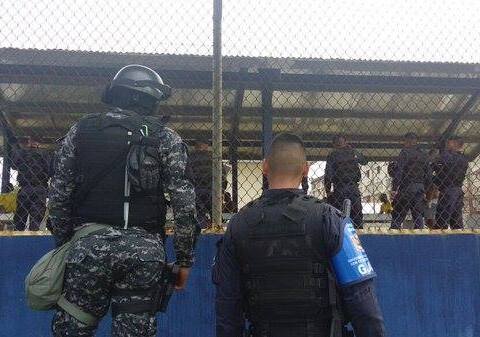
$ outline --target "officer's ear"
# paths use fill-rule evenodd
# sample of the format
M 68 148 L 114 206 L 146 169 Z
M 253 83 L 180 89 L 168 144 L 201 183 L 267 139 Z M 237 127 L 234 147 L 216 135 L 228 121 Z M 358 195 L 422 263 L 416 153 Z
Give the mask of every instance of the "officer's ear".
M 262 172 L 264 176 L 268 176 L 270 171 L 270 167 L 267 159 L 264 159 L 262 163 Z
M 308 177 L 309 169 L 310 167 L 308 163 L 305 163 L 303 168 L 302 171 L 302 178 L 304 177 Z

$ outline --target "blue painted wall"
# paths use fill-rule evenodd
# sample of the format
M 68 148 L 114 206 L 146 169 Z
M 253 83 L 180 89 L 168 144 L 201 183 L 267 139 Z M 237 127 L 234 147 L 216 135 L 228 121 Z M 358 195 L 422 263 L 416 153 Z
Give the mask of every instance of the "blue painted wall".
M 362 240 L 378 275 L 377 286 L 379 297 L 384 313 L 389 336 L 396 337 L 471 337 L 480 336 L 480 281 L 480 236 L 475 235 L 459 234 L 460 235 L 410 235 L 403 236 L 389 235 L 363 235 Z M 26 307 L 24 299 L 23 281 L 26 274 L 38 258 L 52 247 L 51 237 L 0 237 L 0 336 L 37 337 L 50 336 L 49 331 L 51 312 L 32 312 Z M 188 289 L 173 298 L 168 314 L 160 316 L 159 325 L 159 336 L 170 337 L 214 337 L 213 291 L 210 280 L 210 266 L 214 253 L 217 236 L 203 236 L 199 243 L 197 263 L 192 273 Z M 110 319 L 106 318 L 96 336 L 108 336 Z

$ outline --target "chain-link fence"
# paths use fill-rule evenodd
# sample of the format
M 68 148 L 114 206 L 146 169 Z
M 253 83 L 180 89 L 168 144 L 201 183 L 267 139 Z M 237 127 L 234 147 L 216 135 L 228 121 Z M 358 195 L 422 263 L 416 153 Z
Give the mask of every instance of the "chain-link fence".
M 222 26 L 223 72 L 223 172 L 226 180 L 222 184 L 224 219 L 261 194 L 267 184 L 261 170 L 261 162 L 274 135 L 283 132 L 294 132 L 304 140 L 311 169 L 302 186 L 311 194 L 328 200 L 339 208 L 344 198 L 352 201 L 352 216 L 358 226 L 371 227 L 477 228 L 480 223 L 479 127 L 480 115 L 480 24 L 475 15 L 480 9 L 478 2 L 414 1 L 241 1 L 224 0 Z M 32 230 L 42 223 L 52 151 L 58 146 L 56 141 L 83 115 L 108 110 L 100 100 L 103 89 L 121 67 L 128 64 L 142 64 L 154 68 L 172 88 L 172 97 L 158 108 L 157 115 L 169 117 L 168 125 L 183 137 L 193 155 L 212 145 L 212 108 L 215 99 L 212 76 L 213 48 L 213 1 L 23 1 L 2 2 L 0 42 L 0 101 L 3 133 L 2 190 L 2 220 L 22 230 L 27 223 Z M 197 180 L 201 212 L 209 213 L 211 207 L 211 163 L 197 162 Z

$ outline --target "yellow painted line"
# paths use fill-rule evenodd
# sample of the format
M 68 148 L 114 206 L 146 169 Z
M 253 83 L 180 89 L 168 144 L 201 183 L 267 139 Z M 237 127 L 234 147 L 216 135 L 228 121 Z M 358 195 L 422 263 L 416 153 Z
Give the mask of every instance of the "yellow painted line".
M 5 231 L 0 231 L 0 237 L 10 237 L 10 236 L 14 237 L 33 236 L 47 236 L 51 235 L 49 231 L 19 231 L 3 230 Z
M 470 234 L 480 235 L 480 229 L 465 229 L 453 230 L 449 229 L 441 230 L 437 230 L 421 229 L 423 230 L 405 229 L 398 230 L 390 229 L 364 229 L 356 231 L 361 235 L 462 235 L 467 234 L 472 235 Z
M 425 229 L 421 230 L 405 229 L 400 230 L 380 229 L 362 229 L 356 231 L 361 235 L 466 235 L 480 235 L 480 229 L 446 230 L 431 230 Z M 0 237 L 18 237 L 41 236 L 49 236 L 51 235 L 49 231 L 14 231 L 8 230 L 6 231 L 0 231 Z M 216 235 L 223 234 L 223 231 L 211 230 L 204 230 L 201 235 Z M 168 230 L 167 234 L 171 235 L 173 232 Z

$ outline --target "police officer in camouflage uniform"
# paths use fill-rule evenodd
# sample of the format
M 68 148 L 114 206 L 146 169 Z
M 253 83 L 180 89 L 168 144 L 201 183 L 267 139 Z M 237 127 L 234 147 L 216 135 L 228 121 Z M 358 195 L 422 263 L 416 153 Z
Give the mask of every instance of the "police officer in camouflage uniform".
M 213 281 L 216 286 L 216 337 L 244 337 L 246 318 L 249 324 L 248 336 L 259 337 L 343 337 L 343 321 L 351 321 L 357 337 L 384 337 L 385 331 L 382 314 L 378 304 L 373 283 L 375 274 L 362 247 L 351 221 L 343 218 L 339 211 L 315 198 L 305 195 L 304 191 L 298 188 L 303 177 L 309 174 L 303 142 L 296 135 L 282 134 L 274 138 L 267 157 L 263 165 L 263 173 L 268 177 L 269 187 L 259 199 L 253 201 L 232 218 L 218 249 L 213 270 Z M 341 302 L 343 310 L 338 309 Z
M 392 182 L 393 188 L 392 194 L 393 198 L 393 205 L 391 229 L 400 229 L 409 210 L 411 212 L 414 223 L 415 229 L 422 229 L 424 226 L 424 214 L 426 206 L 426 193 L 431 188 L 432 182 L 432 171 L 428 154 L 421 150 L 417 144 L 417 136 L 413 133 L 407 133 L 404 137 L 404 146 L 399 155 L 395 164 L 393 180 Z
M 353 149 L 347 142 L 345 137 L 341 135 L 337 135 L 333 141 L 334 150 L 327 157 L 324 181 L 325 190 L 327 194 L 327 199 L 334 207 L 341 209 L 345 199 L 349 199 L 351 203 L 352 220 L 356 228 L 363 228 L 363 215 L 361 198 L 361 194 L 359 188 L 359 183 L 361 179 L 361 173 L 359 165 L 364 165 L 368 162 L 361 153 Z M 333 192 L 330 191 L 333 183 Z
M 156 336 L 156 320 L 153 305 L 154 295 L 162 275 L 162 269 L 165 263 L 164 230 L 166 207 L 164 192 L 169 194 L 176 224 L 174 240 L 176 262 L 181 268 L 176 284 L 177 289 L 184 289 L 192 262 L 195 237 L 195 195 L 192 185 L 185 175 L 187 156 L 186 147 L 177 133 L 163 125 L 158 119 L 151 116 L 156 110 L 158 102 L 168 98 L 170 90 L 155 71 L 141 65 L 129 65 L 119 71 L 105 92 L 103 101 L 113 107 L 106 114 L 87 115 L 71 128 L 57 154 L 55 173 L 51 186 L 49 198 L 50 222 L 49 227 L 58 246 L 70 239 L 76 229 L 95 223 L 108 226 L 75 242 L 68 257 L 64 283 L 64 299 L 84 312 L 97 318 L 96 324 L 85 324 L 63 309 L 59 307 L 54 316 L 52 327 L 54 336 L 93 336 L 99 320 L 112 308 L 112 336 Z
M 440 193 L 436 210 L 434 229 L 447 229 L 449 225 L 453 229 L 459 229 L 463 228 L 463 218 L 462 214 L 464 193 L 462 189 L 468 167 L 468 158 L 462 152 L 464 143 L 462 138 L 458 136 L 452 136 L 447 141 L 445 150 L 440 155 L 438 159 L 433 162 L 433 169 L 435 174 L 434 178 L 434 182 L 438 187 Z

